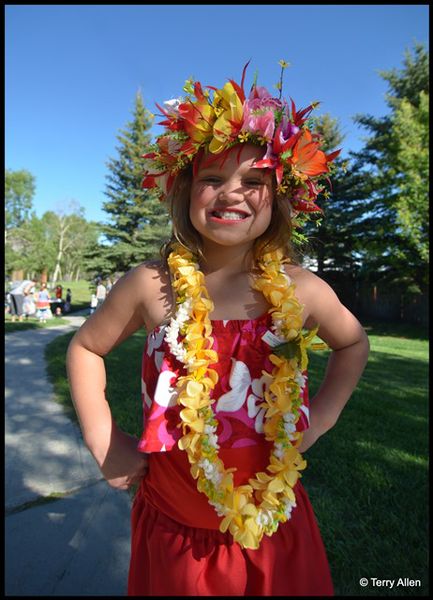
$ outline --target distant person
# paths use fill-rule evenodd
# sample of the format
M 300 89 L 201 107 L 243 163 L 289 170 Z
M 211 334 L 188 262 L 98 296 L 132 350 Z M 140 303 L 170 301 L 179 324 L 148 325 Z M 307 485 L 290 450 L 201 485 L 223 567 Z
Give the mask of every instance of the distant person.
M 23 310 L 24 315 L 26 320 L 31 316 L 35 315 L 36 313 L 36 306 L 32 290 L 29 291 L 29 292 L 24 295 Z
M 92 294 L 91 296 L 90 305 L 90 314 L 93 314 L 95 311 L 98 305 L 96 294 Z
M 40 322 L 45 323 L 47 319 L 51 315 L 50 304 L 51 297 L 49 292 L 47 288 L 47 285 L 44 281 L 41 285 L 39 292 L 37 292 L 36 297 L 36 302 L 37 316 Z
M 22 322 L 24 318 L 24 312 L 23 308 L 25 296 L 27 294 L 35 287 L 36 283 L 36 279 L 27 279 L 12 285 L 12 289 L 10 290 L 11 308 L 12 322 L 15 322 L 17 317 L 20 322 Z
M 99 280 L 98 283 L 96 290 L 97 306 L 98 307 L 104 302 L 107 294 L 107 290 L 101 280 Z
M 58 316 L 62 314 L 64 305 L 63 296 L 63 289 L 61 285 L 60 284 L 56 286 L 55 291 L 55 315 Z
M 106 281 L 106 293 L 108 294 L 111 290 L 113 286 L 113 284 L 110 278 L 108 277 Z
M 71 309 L 71 305 L 72 293 L 70 288 L 67 288 L 67 289 L 63 311 L 65 313 L 69 313 Z

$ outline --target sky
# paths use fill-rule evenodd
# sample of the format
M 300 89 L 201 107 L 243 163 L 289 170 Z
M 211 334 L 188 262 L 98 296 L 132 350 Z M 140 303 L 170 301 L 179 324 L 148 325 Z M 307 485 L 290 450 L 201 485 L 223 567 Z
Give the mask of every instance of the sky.
M 428 4 L 360 5 L 104 5 L 8 5 L 5 9 L 5 167 L 12 170 L 26 169 L 35 176 L 37 186 L 32 206 L 38 217 L 48 210 L 69 212 L 76 205 L 84 207 L 86 220 L 109 222 L 109 215 L 103 209 L 108 172 L 107 161 L 118 156 L 118 135 L 131 119 L 136 93 L 140 91 L 147 109 L 157 114 L 156 103 L 181 96 L 185 80 L 191 76 L 205 85 L 220 87 L 230 78 L 240 83 L 243 66 L 250 60 L 245 85 L 247 91 L 257 71 L 259 84 L 278 94 L 274 87 L 280 76 L 279 59 L 291 63 L 284 73 L 283 98 L 293 97 L 297 107 L 306 107 L 313 99 L 322 102 L 313 115 L 328 113 L 339 121 L 344 138 L 342 156 L 360 149 L 368 132 L 353 122 L 355 114 L 370 114 L 378 118 L 390 112 L 385 97 L 389 85 L 378 72 L 403 68 L 405 51 L 412 50 L 415 43 L 428 44 L 429 9 Z M 162 133 L 162 127 L 154 124 L 151 135 Z

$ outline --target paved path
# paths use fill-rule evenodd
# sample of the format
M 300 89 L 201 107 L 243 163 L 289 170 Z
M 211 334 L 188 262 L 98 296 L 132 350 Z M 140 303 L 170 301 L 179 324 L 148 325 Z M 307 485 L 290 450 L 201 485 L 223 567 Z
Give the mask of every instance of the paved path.
M 46 376 L 44 354 L 45 345 L 58 336 L 78 328 L 83 321 L 83 317 L 70 315 L 68 325 L 12 333 L 5 335 L 5 479 L 6 531 L 5 594 L 15 596 L 41 596 L 86 595 L 118 596 L 125 595 L 130 548 L 130 498 L 127 492 L 114 490 L 103 479 L 93 459 L 83 443 L 80 428 L 67 417 L 62 407 L 54 401 L 53 389 Z M 64 494 L 59 500 L 48 497 L 59 493 Z

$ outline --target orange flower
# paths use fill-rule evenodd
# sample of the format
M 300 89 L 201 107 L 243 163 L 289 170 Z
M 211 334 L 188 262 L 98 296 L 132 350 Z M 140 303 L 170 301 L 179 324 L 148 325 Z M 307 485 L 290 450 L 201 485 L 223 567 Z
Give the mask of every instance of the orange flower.
M 288 160 L 292 165 L 294 174 L 301 179 L 305 180 L 312 176 L 316 176 L 328 172 L 327 157 L 323 151 L 319 150 L 320 144 L 317 142 L 313 142 L 312 133 L 308 130 L 304 130 L 295 144 L 293 148 L 292 156 Z

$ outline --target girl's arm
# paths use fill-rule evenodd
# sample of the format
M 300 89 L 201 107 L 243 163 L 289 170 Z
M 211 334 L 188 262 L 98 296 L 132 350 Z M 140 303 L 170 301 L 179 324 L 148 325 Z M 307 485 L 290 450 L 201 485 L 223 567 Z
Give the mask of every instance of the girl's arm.
M 137 440 L 119 429 L 114 420 L 105 394 L 106 384 L 106 375 L 103 357 L 146 323 L 146 294 L 149 302 L 152 297 L 152 290 L 155 286 L 146 267 L 138 267 L 119 280 L 106 300 L 84 324 L 71 340 L 67 353 L 67 369 L 72 399 L 78 416 L 84 440 L 108 483 L 116 488 L 125 489 L 138 480 L 145 474 L 147 467 L 147 456 L 136 450 Z
M 329 430 L 336 424 L 343 409 L 354 391 L 367 363 L 369 351 L 369 343 L 367 335 L 359 322 L 354 316 L 340 301 L 330 286 L 311 272 L 305 278 L 305 283 L 302 294 L 305 298 L 307 317 L 305 324 L 306 328 L 312 328 L 319 324 L 318 336 L 330 346 L 331 351 L 323 381 L 311 402 L 310 411 L 310 427 L 305 433 L 299 451 L 304 453 L 322 435 Z

